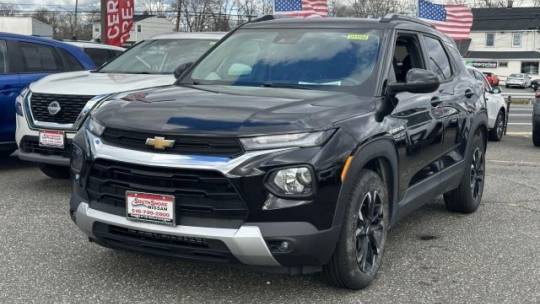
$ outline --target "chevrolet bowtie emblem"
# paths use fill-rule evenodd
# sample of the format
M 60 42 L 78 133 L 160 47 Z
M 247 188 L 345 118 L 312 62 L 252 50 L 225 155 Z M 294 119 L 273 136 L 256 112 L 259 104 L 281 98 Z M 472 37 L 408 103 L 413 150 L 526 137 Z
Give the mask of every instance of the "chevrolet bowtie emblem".
M 147 138 L 145 144 L 154 147 L 154 149 L 159 150 L 164 150 L 167 148 L 171 148 L 175 145 L 175 140 L 168 140 L 163 137 L 160 137 L 156 136 L 153 138 Z

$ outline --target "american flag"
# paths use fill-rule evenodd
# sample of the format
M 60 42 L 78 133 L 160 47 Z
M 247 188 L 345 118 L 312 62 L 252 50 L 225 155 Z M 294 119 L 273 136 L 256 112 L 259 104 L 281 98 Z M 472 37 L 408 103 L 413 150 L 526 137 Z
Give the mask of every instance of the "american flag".
M 328 12 L 327 0 L 274 0 L 274 14 L 279 15 L 297 16 L 301 17 L 318 16 L 327 16 Z
M 437 29 L 455 40 L 460 40 L 469 38 L 470 31 L 473 21 L 473 15 L 471 9 L 464 5 L 447 5 L 435 4 L 425 0 L 419 0 L 418 17 L 424 19 L 428 22 L 432 23 Z

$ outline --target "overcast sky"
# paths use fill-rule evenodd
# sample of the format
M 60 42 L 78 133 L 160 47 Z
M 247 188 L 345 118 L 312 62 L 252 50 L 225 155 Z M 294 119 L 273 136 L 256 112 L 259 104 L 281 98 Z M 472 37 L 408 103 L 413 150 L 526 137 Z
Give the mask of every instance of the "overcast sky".
M 40 7 L 45 7 L 51 10 L 73 10 L 75 4 L 75 0 L 0 0 L 0 3 L 11 3 L 17 5 L 18 9 L 24 10 L 27 9 L 31 10 Z M 88 10 L 92 9 L 99 8 L 100 0 L 79 0 L 79 8 L 82 10 Z M 531 0 L 514 0 L 514 6 L 531 6 Z M 135 0 L 137 11 L 142 11 L 142 6 L 143 0 Z M 441 3 L 456 2 L 450 0 L 433 0 L 434 3 Z M 171 3 L 177 0 L 165 0 L 166 3 Z M 352 0 L 339 0 L 346 3 Z M 412 0 L 402 0 L 408 3 Z M 471 3 L 475 1 L 472 0 L 467 0 Z

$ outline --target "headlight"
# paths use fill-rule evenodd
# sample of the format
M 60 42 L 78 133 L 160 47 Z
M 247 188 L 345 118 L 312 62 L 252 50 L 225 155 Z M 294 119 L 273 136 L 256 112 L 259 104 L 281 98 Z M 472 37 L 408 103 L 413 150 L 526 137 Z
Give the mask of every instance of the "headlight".
M 20 116 L 24 116 L 23 111 L 23 106 L 24 100 L 29 92 L 29 90 L 28 88 L 24 88 L 18 96 L 17 96 L 15 105 L 16 109 L 16 114 Z
M 103 133 L 105 129 L 105 126 L 104 126 L 98 122 L 95 118 L 91 117 L 88 120 L 87 127 L 88 131 L 97 136 L 100 137 Z
M 271 172 L 266 182 L 266 184 L 269 190 L 279 197 L 308 197 L 314 194 L 314 177 L 311 168 L 306 166 L 299 166 L 297 167 L 293 167 L 276 170 Z
M 77 130 L 79 127 L 84 121 L 91 111 L 98 107 L 101 102 L 105 100 L 110 95 L 98 95 L 87 101 L 86 105 L 83 108 L 79 114 L 74 124 L 74 127 L 75 125 Z
M 246 150 L 259 150 L 276 148 L 295 147 L 309 147 L 321 145 L 332 135 L 334 130 L 329 130 L 325 131 L 304 133 L 300 133 L 277 135 L 273 135 L 241 138 L 240 140 Z
M 83 151 L 78 145 L 74 143 L 72 146 L 71 164 L 71 168 L 73 169 L 75 173 L 79 173 L 82 169 L 84 162 L 84 153 Z

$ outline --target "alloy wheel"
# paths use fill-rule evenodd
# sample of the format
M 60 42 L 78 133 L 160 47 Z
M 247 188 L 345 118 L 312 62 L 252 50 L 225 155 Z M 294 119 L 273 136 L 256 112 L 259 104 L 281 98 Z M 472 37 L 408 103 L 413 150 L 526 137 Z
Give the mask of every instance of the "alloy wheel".
M 499 138 L 501 138 L 503 134 L 504 128 L 504 116 L 503 116 L 499 114 L 499 117 L 498 117 L 496 129 L 498 139 Z
M 370 273 L 377 264 L 380 258 L 384 244 L 384 230 L 385 228 L 384 215 L 385 217 L 383 203 L 379 194 L 377 191 L 370 191 L 364 196 L 359 209 L 357 223 L 355 232 L 356 248 L 356 258 L 359 269 L 364 273 Z
M 484 175 L 484 166 L 485 166 L 483 153 L 479 146 L 474 150 L 473 157 L 471 164 L 470 177 L 470 184 L 473 197 L 474 200 L 477 200 L 483 189 Z

